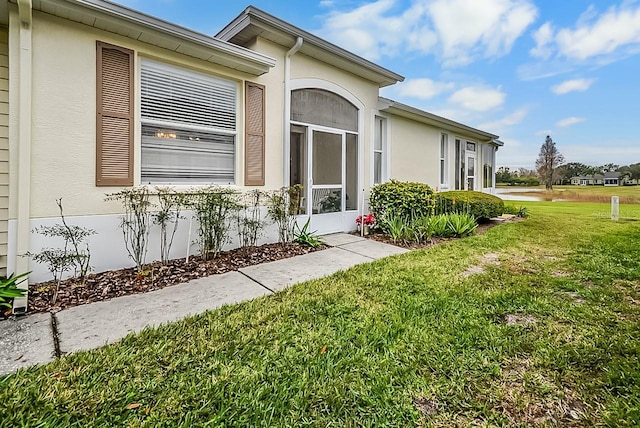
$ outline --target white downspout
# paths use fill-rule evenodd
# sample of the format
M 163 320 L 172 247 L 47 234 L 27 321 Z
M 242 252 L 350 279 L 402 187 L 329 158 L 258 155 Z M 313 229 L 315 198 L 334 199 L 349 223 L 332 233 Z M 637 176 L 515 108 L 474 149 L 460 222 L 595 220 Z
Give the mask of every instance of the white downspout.
M 32 102 L 32 0 L 17 0 L 20 21 L 18 69 L 19 73 L 18 102 L 18 136 L 17 195 L 10 195 L 17 200 L 17 230 L 15 273 L 17 275 L 28 271 L 29 262 L 25 254 L 29 251 L 30 228 L 31 170 L 31 136 Z M 24 313 L 27 309 L 28 297 L 14 298 L 13 313 Z M 20 288 L 28 289 L 28 279 L 19 285 Z
M 290 168 L 289 164 L 290 160 L 290 126 L 291 104 L 290 77 L 290 73 L 291 57 L 296 54 L 303 44 L 303 38 L 298 36 L 296 42 L 292 48 L 285 54 L 284 71 L 284 116 L 283 131 L 284 135 L 283 158 L 283 187 L 288 187 L 290 183 Z

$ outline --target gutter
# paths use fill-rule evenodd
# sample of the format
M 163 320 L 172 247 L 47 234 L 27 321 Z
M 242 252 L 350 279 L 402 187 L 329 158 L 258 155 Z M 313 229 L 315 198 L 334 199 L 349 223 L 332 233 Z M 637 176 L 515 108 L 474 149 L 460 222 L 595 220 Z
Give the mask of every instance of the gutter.
M 29 249 L 30 230 L 31 170 L 31 137 L 32 115 L 32 13 L 33 8 L 32 0 L 17 0 L 20 22 L 18 63 L 19 81 L 17 101 L 18 105 L 18 129 L 17 194 L 11 195 L 11 199 L 17 200 L 17 228 L 15 274 L 20 274 L 28 271 L 29 262 L 26 254 Z M 14 299 L 13 306 L 13 313 L 23 313 L 27 311 L 28 297 L 26 296 Z M 18 285 L 19 288 L 28 290 L 28 279 Z
M 290 73 L 291 59 L 299 50 L 302 46 L 304 41 L 302 37 L 297 37 L 296 42 L 292 48 L 285 54 L 284 69 L 284 115 L 283 130 L 284 136 L 283 159 L 283 186 L 288 188 L 290 181 L 290 166 L 288 165 L 290 161 L 290 139 L 291 135 L 290 130 L 291 101 L 290 80 Z

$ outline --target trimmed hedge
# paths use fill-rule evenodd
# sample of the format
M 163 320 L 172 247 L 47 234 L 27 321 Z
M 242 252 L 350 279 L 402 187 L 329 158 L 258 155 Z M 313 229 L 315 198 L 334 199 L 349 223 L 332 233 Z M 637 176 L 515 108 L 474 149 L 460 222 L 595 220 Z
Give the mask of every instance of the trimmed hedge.
M 415 182 L 402 182 L 395 180 L 390 181 L 376 185 L 371 189 L 369 201 L 371 211 L 377 220 L 386 215 L 397 216 L 408 219 L 412 217 L 422 217 L 434 214 L 435 202 L 434 192 L 432 188 L 426 184 Z
M 483 220 L 502 215 L 504 212 L 504 203 L 502 199 L 496 196 L 485 193 L 473 191 L 448 191 L 436 193 L 436 213 L 468 213 L 478 220 Z

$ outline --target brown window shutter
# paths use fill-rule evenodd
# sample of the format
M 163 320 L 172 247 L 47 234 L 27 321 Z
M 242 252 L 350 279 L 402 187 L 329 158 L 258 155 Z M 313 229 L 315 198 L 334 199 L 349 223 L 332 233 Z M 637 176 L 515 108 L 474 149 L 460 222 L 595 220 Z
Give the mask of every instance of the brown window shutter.
M 133 134 L 134 122 L 133 118 L 134 110 L 134 55 L 134 51 L 97 41 L 97 105 L 96 186 L 133 186 Z
M 250 186 L 263 186 L 265 183 L 265 86 L 246 81 L 245 89 L 245 185 Z

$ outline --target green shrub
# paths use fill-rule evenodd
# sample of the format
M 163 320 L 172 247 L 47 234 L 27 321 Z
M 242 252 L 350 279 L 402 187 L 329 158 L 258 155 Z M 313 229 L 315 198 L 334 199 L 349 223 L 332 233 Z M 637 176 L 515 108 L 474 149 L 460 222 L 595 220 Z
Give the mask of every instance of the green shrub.
M 31 272 L 29 272 L 14 276 L 13 274 L 6 278 L 0 280 L 0 308 L 12 308 L 12 299 L 26 295 L 27 290 L 18 288 L 17 285 L 24 281 Z
M 474 217 L 469 214 L 458 214 L 454 213 L 447 215 L 447 222 L 448 230 L 451 236 L 463 237 L 471 235 L 476 231 L 478 225 Z
M 526 207 L 522 206 L 509 205 L 505 205 L 504 212 L 506 214 L 510 214 L 518 216 L 516 217 L 524 218 L 528 217 L 528 210 Z
M 417 218 L 412 221 L 410 227 L 411 234 L 411 238 L 414 242 L 419 243 L 425 243 L 431 240 L 432 232 L 432 216 L 426 216 Z
M 448 222 L 448 215 L 444 214 L 440 214 L 432 217 L 430 224 L 430 229 L 433 236 L 444 237 L 450 237 L 451 235 Z
M 504 211 L 504 203 L 502 199 L 496 196 L 480 192 L 472 191 L 449 191 L 436 193 L 436 213 L 464 213 L 472 215 L 476 220 L 483 220 L 502 215 Z
M 383 232 L 391 238 L 393 242 L 397 242 L 397 241 L 405 238 L 407 231 L 406 232 L 407 224 L 407 219 L 399 215 L 395 215 L 390 211 L 377 218 L 379 219 L 377 225 L 381 228 Z
M 319 247 L 323 243 L 321 239 L 315 234 L 315 231 L 308 231 L 309 227 L 311 218 L 309 218 L 301 229 L 298 224 L 294 222 L 294 230 L 293 234 L 294 238 L 293 241 L 302 244 L 312 247 Z
M 383 219 L 386 215 L 397 216 L 406 219 L 418 218 L 426 216 L 432 215 L 434 210 L 435 205 L 434 192 L 427 184 L 415 182 L 401 182 L 396 180 L 392 180 L 387 182 L 376 185 L 371 190 L 369 201 L 371 211 L 374 215 L 376 219 Z

